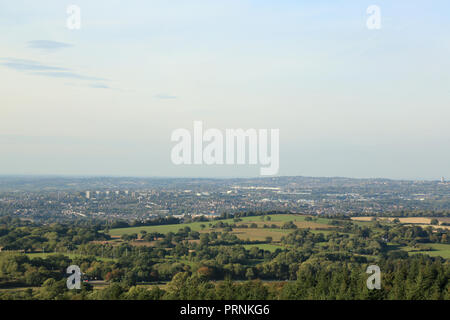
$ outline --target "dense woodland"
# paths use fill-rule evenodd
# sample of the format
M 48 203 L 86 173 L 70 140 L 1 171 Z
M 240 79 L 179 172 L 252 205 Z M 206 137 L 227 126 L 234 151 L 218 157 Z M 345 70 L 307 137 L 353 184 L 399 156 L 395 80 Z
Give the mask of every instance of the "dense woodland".
M 450 230 L 426 228 L 393 223 L 389 224 L 376 223 L 371 227 L 361 226 L 347 219 L 334 218 L 331 223 L 337 228 L 325 234 L 307 229 L 299 229 L 294 225 L 286 223 L 280 227 L 290 231 L 280 239 L 284 249 L 270 251 L 254 247 L 247 249 L 243 246 L 249 242 L 239 239 L 228 231 L 239 226 L 233 223 L 213 222 L 212 232 L 200 233 L 180 224 L 179 231 L 163 234 L 142 232 L 139 236 L 143 239 L 155 241 L 155 246 L 133 246 L 134 235 L 125 236 L 121 244 L 115 246 L 105 243 L 109 238 L 102 225 L 70 224 L 37 224 L 9 217 L 2 217 L 0 223 L 0 299 L 450 299 L 450 260 L 440 257 L 432 257 L 425 254 L 410 255 L 389 243 L 414 247 L 432 243 L 450 244 Z M 81 290 L 67 290 L 65 269 L 72 264 L 80 266 L 85 281 Z M 377 264 L 382 271 L 382 290 L 369 290 L 366 286 L 366 267 L 371 264 Z M 33 257 L 28 253 L 39 251 L 55 253 L 46 257 Z M 94 289 L 92 281 L 102 281 L 109 284 L 102 289 Z M 270 228 L 270 215 L 266 215 L 266 222 Z

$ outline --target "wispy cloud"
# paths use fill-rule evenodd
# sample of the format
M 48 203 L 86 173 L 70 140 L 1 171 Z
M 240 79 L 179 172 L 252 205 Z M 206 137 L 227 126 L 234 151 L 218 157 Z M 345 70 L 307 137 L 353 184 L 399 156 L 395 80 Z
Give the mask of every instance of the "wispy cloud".
M 0 65 L 19 71 L 65 71 L 69 69 L 64 68 L 45 65 L 35 61 L 29 60 L 10 58 L 1 58 L 0 61 L 4 61 L 0 63 Z
M 48 40 L 35 40 L 31 41 L 27 41 L 29 42 L 27 44 L 29 48 L 42 49 L 48 51 L 53 51 L 65 48 L 72 47 L 73 45 L 61 42 L 54 41 Z
M 158 94 L 154 96 L 155 98 L 160 99 L 177 99 L 178 97 L 173 95 L 165 94 Z
M 120 89 L 112 87 L 109 85 L 103 83 L 97 82 L 99 83 L 85 83 L 87 82 L 81 83 L 67 82 L 64 84 L 68 86 L 79 87 L 85 87 L 97 89 L 104 89 L 117 90 L 121 91 Z
M 27 73 L 27 74 L 54 78 L 71 79 L 87 81 L 109 81 L 103 78 L 84 75 L 74 72 L 70 69 L 62 67 L 47 65 L 41 63 L 36 61 L 30 60 L 11 58 L 0 58 L 0 65 L 14 70 Z M 109 89 L 109 86 L 98 82 L 88 85 L 88 87 L 95 88 Z
M 104 84 L 98 83 L 93 84 L 89 85 L 89 87 L 93 88 L 108 89 L 111 87 L 109 86 Z
M 88 76 L 86 76 L 71 72 L 34 72 L 33 75 L 37 75 L 50 77 L 59 78 L 68 78 L 82 80 L 107 81 L 106 80 L 106 79 Z

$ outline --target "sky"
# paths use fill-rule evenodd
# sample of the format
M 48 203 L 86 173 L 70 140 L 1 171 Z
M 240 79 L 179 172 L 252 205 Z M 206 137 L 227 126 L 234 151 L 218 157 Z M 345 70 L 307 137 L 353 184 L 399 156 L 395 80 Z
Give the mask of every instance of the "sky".
M 436 180 L 450 175 L 450 2 L 442 0 L 352 1 L 235 0 L 85 1 L 0 1 L 0 174 L 149 176 L 182 177 L 246 177 L 259 175 L 259 165 L 174 165 L 171 161 L 171 133 L 180 127 L 193 131 L 193 121 L 202 121 L 205 128 L 280 129 L 280 175 L 339 176 L 362 178 L 423 179 Z M 380 7 L 380 29 L 368 29 L 366 22 L 370 15 L 366 11 L 371 4 Z M 67 24 L 69 4 L 80 7 L 80 29 L 68 29 Z

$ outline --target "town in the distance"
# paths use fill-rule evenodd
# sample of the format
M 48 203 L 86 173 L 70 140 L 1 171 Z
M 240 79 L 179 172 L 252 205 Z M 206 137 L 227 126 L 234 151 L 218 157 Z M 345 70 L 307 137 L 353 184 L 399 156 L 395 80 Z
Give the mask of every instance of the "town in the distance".
M 37 221 L 49 222 L 88 218 L 107 220 L 144 221 L 162 217 L 173 217 L 184 221 L 202 217 L 210 219 L 217 218 L 225 214 L 253 211 L 282 211 L 288 213 L 300 213 L 320 216 L 325 215 L 366 215 L 401 214 L 407 212 L 417 214 L 430 212 L 441 213 L 450 211 L 450 183 L 443 177 L 435 181 L 420 181 L 377 179 L 291 177 L 224 179 L 164 178 L 112 178 L 90 177 L 80 178 L 58 177 L 1 177 L 0 182 L 0 213 Z

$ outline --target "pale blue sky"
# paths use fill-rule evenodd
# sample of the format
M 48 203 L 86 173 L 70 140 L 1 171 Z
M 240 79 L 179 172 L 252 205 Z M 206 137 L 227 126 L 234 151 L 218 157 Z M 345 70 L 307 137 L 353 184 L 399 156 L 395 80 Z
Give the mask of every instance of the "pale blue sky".
M 202 120 L 206 128 L 280 128 L 280 175 L 372 177 L 419 179 L 437 179 L 441 176 L 450 177 L 450 4 L 446 1 L 391 0 L 387 1 L 210 1 L 31 1 L 0 1 L 0 174 L 140 175 L 147 176 L 253 176 L 259 174 L 259 166 L 230 167 L 174 166 L 170 160 L 170 133 L 177 128 L 192 129 L 193 120 Z M 76 3 L 81 9 L 81 30 L 66 29 L 66 7 Z M 381 30 L 369 30 L 366 26 L 368 5 L 378 5 L 381 9 Z

